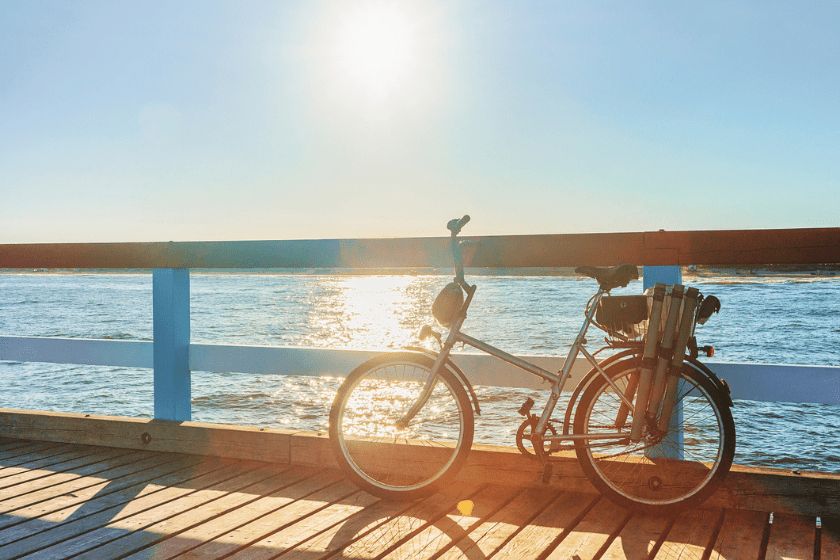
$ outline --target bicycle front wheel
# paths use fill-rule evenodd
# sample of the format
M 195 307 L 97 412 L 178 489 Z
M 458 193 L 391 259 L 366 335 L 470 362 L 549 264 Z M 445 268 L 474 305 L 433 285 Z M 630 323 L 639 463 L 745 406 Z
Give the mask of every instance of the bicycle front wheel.
M 639 375 L 639 362 L 633 358 L 616 363 L 606 370 L 615 387 L 599 375 L 586 390 L 575 412 L 574 434 L 596 436 L 587 440 L 575 440 L 576 452 L 585 473 L 596 488 L 614 502 L 628 509 L 653 511 L 659 513 L 674 513 L 699 505 L 717 489 L 731 466 L 735 448 L 735 429 L 730 409 L 723 401 L 717 388 L 704 376 L 686 364 L 679 377 L 675 408 L 670 427 L 665 433 L 658 432 L 653 421 L 647 426 L 640 442 L 630 442 L 629 437 L 632 415 L 617 426 L 622 400 L 615 389 L 626 395 L 631 392 L 627 388 L 633 378 Z M 599 435 L 622 434 L 610 439 L 596 439 Z
M 331 406 L 329 435 L 334 456 L 344 471 L 358 486 L 372 494 L 389 499 L 413 500 L 428 496 L 438 491 L 454 477 L 466 459 L 473 440 L 474 419 L 468 396 L 460 381 L 445 366 L 439 371 L 430 397 L 416 415 L 405 424 L 405 414 L 417 400 L 430 378 L 434 360 L 426 355 L 408 352 L 382 354 L 366 362 L 353 371 L 341 385 Z

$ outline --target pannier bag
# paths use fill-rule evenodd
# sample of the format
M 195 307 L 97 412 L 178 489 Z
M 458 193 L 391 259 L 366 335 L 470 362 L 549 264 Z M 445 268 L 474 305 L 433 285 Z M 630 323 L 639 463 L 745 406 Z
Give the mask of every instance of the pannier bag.
M 646 295 L 634 295 L 632 296 L 606 296 L 601 298 L 597 306 L 595 319 L 596 323 L 609 333 L 623 333 L 633 338 L 638 335 L 637 325 L 648 319 L 648 300 Z

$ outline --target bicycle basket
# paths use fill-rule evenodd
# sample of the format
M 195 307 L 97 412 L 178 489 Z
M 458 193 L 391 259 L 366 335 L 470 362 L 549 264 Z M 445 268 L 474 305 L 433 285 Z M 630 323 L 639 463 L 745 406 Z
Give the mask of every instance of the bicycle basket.
M 601 298 L 596 309 L 595 320 L 596 325 L 607 333 L 611 340 L 618 342 L 641 341 L 646 333 L 648 314 L 648 300 L 646 295 L 636 295 L 632 296 L 605 296 Z

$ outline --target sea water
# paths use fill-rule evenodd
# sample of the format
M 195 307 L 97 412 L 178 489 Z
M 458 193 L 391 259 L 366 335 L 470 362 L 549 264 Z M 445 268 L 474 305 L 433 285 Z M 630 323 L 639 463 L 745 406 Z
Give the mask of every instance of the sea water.
M 450 278 L 434 274 L 375 275 L 324 274 L 214 274 L 192 271 L 190 280 L 191 340 L 196 343 L 242 344 L 363 349 L 397 349 L 416 343 L 420 325 L 433 322 L 429 304 Z M 682 282 L 721 299 L 722 311 L 697 330 L 698 342 L 715 346 L 715 359 L 728 362 L 840 365 L 840 278 L 826 274 L 706 271 L 697 275 L 685 270 Z M 148 273 L 0 273 L 0 335 L 143 340 L 152 340 L 152 279 Z M 468 276 L 479 287 L 463 332 L 518 355 L 564 355 L 582 323 L 584 306 L 596 287 L 594 281 L 571 276 Z M 152 370 L 61 364 L 0 362 L 0 407 L 139 417 L 153 416 Z M 192 372 L 192 417 L 194 421 L 325 431 L 329 407 L 340 380 L 321 377 Z M 840 406 L 738 401 L 733 409 L 737 434 L 737 463 L 840 473 Z M 541 406 L 546 396 L 537 391 L 476 387 L 483 411 L 476 423 L 476 442 L 511 446 L 521 418 L 515 412 L 529 395 Z M 636 282 L 614 294 L 641 293 L 641 282 Z

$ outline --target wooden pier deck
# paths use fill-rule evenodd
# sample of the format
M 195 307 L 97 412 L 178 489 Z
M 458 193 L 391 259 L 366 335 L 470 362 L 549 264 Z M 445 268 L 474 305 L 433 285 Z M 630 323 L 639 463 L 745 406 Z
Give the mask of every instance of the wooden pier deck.
M 297 452 L 280 444 L 289 434 L 262 430 L 139 420 L 1 411 L 0 434 L 44 430 L 45 422 L 55 427 L 38 438 L 0 437 L 0 559 L 53 559 L 284 558 L 311 560 L 323 558 L 431 558 L 706 559 L 840 559 L 840 530 L 832 518 L 806 512 L 809 502 L 790 498 L 790 494 L 808 495 L 833 514 L 838 478 L 828 475 L 807 477 L 803 491 L 786 490 L 788 496 L 777 500 L 773 510 L 734 508 L 732 496 L 715 496 L 707 507 L 672 518 L 630 514 L 579 484 L 580 492 L 557 483 L 546 485 L 528 483 L 529 478 L 482 476 L 474 463 L 451 488 L 426 500 L 412 503 L 385 502 L 358 490 L 338 470 L 287 459 Z M 749 478 L 753 488 L 762 485 L 761 474 L 736 471 L 728 493 L 746 495 L 739 478 Z M 247 458 L 251 438 L 261 438 L 263 462 Z M 134 443 L 107 447 L 83 442 L 99 438 L 114 444 L 119 436 Z M 153 449 L 175 446 L 172 432 L 180 435 L 176 445 L 203 453 Z M 311 433 L 304 435 L 311 452 L 323 438 Z M 459 511 L 458 503 L 471 500 L 473 511 Z M 208 452 L 207 441 L 214 450 L 229 448 L 228 455 Z M 327 463 L 315 453 L 310 455 L 311 463 Z
M 674 519 L 630 514 L 594 494 L 483 483 L 457 483 L 447 491 L 417 503 L 386 502 L 359 491 L 336 470 L 192 455 L 18 440 L 0 441 L 0 557 L 11 560 L 17 558 L 153 559 L 290 558 L 309 560 L 324 558 L 632 558 L 768 558 L 812 558 L 818 548 L 822 558 L 840 558 L 840 535 L 826 524 L 818 531 L 813 516 L 776 515 L 771 522 L 767 512 L 713 508 L 694 511 Z M 474 502 L 473 511 L 461 513 L 456 506 L 462 499 Z

